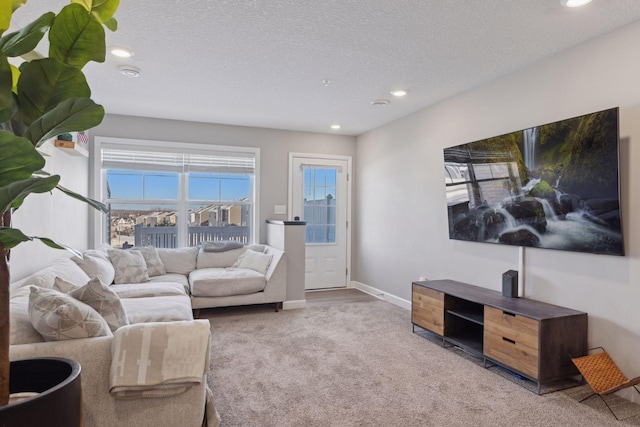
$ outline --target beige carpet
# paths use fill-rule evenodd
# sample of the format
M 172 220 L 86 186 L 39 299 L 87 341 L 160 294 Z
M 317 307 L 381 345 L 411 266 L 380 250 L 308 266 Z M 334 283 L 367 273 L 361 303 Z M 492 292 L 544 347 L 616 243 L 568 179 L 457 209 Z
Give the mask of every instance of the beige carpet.
M 640 425 L 640 406 L 614 396 L 611 402 L 620 418 L 638 414 L 623 422 L 617 422 L 597 396 L 583 403 L 577 401 L 590 393 L 588 385 L 540 396 L 429 340 L 412 333 L 409 311 L 369 296 L 355 297 L 352 290 L 328 299 L 307 295 L 307 309 L 276 312 L 267 306 L 205 310 L 202 316 L 210 319 L 212 331 L 212 354 L 209 380 L 224 427 L 398 426 L 591 426 Z

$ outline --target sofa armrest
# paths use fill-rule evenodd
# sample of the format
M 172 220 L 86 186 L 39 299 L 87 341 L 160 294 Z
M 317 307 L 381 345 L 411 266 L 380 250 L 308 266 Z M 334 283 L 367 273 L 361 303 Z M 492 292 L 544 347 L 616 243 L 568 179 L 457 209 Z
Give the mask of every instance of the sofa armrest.
M 206 392 L 206 377 L 204 377 L 202 383 L 194 386 L 179 396 L 138 399 L 116 399 L 109 394 L 109 375 L 111 363 L 111 349 L 113 336 L 73 340 L 14 345 L 10 347 L 10 360 L 38 357 L 59 357 L 77 360 L 81 366 L 81 379 L 83 399 L 83 426 L 88 427 L 128 426 L 155 425 L 174 425 L 200 427 L 204 416 Z
M 286 298 L 287 279 L 286 274 L 287 270 L 286 263 L 286 253 L 283 251 L 270 246 L 265 246 L 265 253 L 274 255 L 266 273 L 266 278 L 267 282 L 265 287 L 264 292 L 270 301 L 277 301 L 284 302 Z

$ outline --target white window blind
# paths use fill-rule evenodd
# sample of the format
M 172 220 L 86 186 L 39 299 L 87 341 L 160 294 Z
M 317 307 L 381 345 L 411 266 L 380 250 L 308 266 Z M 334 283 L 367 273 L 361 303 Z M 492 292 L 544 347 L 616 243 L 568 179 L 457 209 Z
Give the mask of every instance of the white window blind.
M 190 153 L 178 153 L 158 151 L 136 150 L 109 148 L 102 148 L 102 169 L 139 170 L 147 170 L 163 172 L 189 172 L 235 174 L 254 174 L 256 161 L 254 153 L 236 152 Z

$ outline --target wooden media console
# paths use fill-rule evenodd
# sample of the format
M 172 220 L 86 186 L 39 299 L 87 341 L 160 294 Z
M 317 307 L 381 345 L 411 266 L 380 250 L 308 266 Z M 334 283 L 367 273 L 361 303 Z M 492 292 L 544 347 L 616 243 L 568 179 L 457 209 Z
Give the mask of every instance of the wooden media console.
M 525 298 L 509 298 L 496 291 L 451 280 L 435 280 L 412 283 L 412 324 L 433 333 L 442 338 L 444 344 L 455 345 L 472 354 L 504 367 L 537 383 L 539 394 L 541 385 L 565 378 L 580 375 L 569 357 L 587 355 L 587 313 Z

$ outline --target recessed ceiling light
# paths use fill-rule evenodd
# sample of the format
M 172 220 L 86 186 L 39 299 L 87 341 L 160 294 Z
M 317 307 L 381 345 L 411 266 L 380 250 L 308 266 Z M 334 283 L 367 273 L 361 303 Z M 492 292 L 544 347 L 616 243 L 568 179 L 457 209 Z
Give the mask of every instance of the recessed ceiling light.
M 561 0 L 561 4 L 565 7 L 572 8 L 583 6 L 591 2 L 593 0 Z
M 331 80 L 327 79 L 323 79 L 325 80 L 322 80 L 322 84 L 326 87 L 327 87 L 331 84 Z
M 137 67 L 127 65 L 123 65 L 118 67 L 118 68 L 122 74 L 128 77 L 136 77 L 140 76 L 141 72 L 140 71 Z
M 341 125 L 337 124 L 333 124 L 329 127 L 331 127 L 331 129 L 337 130 L 341 128 Z
M 110 48 L 110 53 L 115 56 L 121 58 L 129 58 L 133 56 L 133 52 L 130 50 L 126 48 L 118 46 L 114 46 Z
M 403 97 L 407 95 L 408 94 L 408 90 L 404 89 L 397 89 L 399 90 L 394 90 L 390 92 L 393 96 L 398 97 Z
M 370 106 L 371 105 L 375 107 L 384 107 L 389 104 L 389 101 L 385 99 L 377 99 L 375 100 L 370 102 Z

